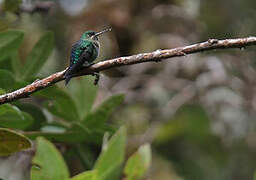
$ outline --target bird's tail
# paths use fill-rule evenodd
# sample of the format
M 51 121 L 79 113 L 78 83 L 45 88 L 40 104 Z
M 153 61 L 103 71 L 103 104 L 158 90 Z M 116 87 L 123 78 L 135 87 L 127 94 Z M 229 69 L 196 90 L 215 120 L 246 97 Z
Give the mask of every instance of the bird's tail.
M 69 75 L 67 76 L 65 76 L 65 85 L 67 85 L 71 79 L 71 76 Z
M 65 81 L 65 85 L 67 85 L 71 79 L 72 78 L 71 69 L 72 68 L 68 68 L 68 69 L 65 73 L 65 77 L 64 75 Z

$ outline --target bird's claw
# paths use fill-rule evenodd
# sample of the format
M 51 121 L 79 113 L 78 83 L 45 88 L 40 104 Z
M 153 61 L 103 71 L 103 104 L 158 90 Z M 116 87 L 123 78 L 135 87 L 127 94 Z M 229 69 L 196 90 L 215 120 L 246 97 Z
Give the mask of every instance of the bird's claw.
M 98 85 L 99 79 L 100 81 L 100 76 L 99 72 L 94 72 L 90 75 L 95 76 L 94 84 L 95 86 Z

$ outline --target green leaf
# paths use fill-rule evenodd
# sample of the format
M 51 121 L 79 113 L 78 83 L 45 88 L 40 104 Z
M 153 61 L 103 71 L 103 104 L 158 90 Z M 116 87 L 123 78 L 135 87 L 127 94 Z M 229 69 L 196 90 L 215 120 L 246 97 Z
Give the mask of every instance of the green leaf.
M 16 78 L 20 78 L 21 68 L 22 66 L 21 61 L 18 55 L 18 53 L 13 53 L 11 57 L 10 56 L 11 61 L 12 71 L 16 76 Z
M 48 99 L 45 104 L 44 104 L 47 109 L 48 110 L 53 114 L 66 120 L 71 121 L 78 121 L 80 120 L 79 117 L 74 101 L 70 95 L 61 89 L 55 86 L 53 86 L 51 87 L 46 89 L 35 94 L 35 95 L 46 98 Z
M 0 126 L 4 127 L 20 129 L 25 129 L 30 126 L 33 122 L 33 120 L 32 116 L 27 113 L 21 111 L 15 106 L 13 106 L 9 104 L 5 104 L 0 106 Z
M 97 178 L 97 171 L 93 170 L 91 171 L 86 171 L 75 176 L 70 179 L 71 180 L 100 180 L 98 179 Z
M 105 122 L 109 117 L 114 110 L 124 101 L 124 95 L 116 95 L 112 96 L 105 101 L 98 107 L 96 109 L 94 112 L 89 113 L 83 121 L 83 124 L 88 128 L 92 128 L 96 129 L 103 126 Z
M 73 148 L 75 153 L 76 153 L 76 157 L 77 155 L 81 163 L 85 169 L 92 169 L 94 164 L 96 160 L 95 154 L 93 149 L 89 146 L 86 144 L 78 143 L 80 144 L 78 144 Z
M 68 169 L 62 156 L 60 153 L 51 142 L 47 140 L 42 137 L 38 137 L 36 140 L 36 153 L 32 161 L 31 174 L 31 180 L 46 180 L 46 179 L 63 180 L 68 179 L 69 175 Z
M 151 162 L 151 151 L 149 143 L 144 145 L 142 145 L 137 152 L 130 157 L 127 162 L 124 171 L 126 176 L 125 180 L 136 180 L 142 178 L 142 177 L 145 173 L 149 167 Z
M 47 138 L 48 140 L 60 142 L 72 143 L 76 143 L 85 142 L 83 141 L 87 138 L 82 135 L 78 133 L 80 132 L 72 131 L 67 131 L 64 133 L 45 132 L 43 132 L 37 131 L 33 131 L 31 132 L 27 132 L 25 133 L 26 137 L 31 138 L 29 139 L 34 139 L 40 136 Z
M 7 156 L 12 154 L 13 153 L 21 151 L 27 149 L 31 147 L 31 142 L 24 136 L 23 135 L 9 129 L 1 128 L 0 129 L 0 156 Z
M 12 89 L 15 82 L 15 80 L 12 73 L 6 70 L 4 70 L 0 69 L 0 88 L 8 90 Z
M 33 48 L 32 50 L 26 59 L 26 61 L 22 69 L 22 79 L 27 79 L 32 77 L 38 73 L 45 63 L 50 55 L 53 49 L 54 41 L 53 34 L 52 32 L 48 32 L 43 35 Z
M 14 103 L 19 109 L 30 114 L 35 120 L 27 130 L 39 130 L 41 128 L 42 124 L 46 122 L 47 121 L 45 116 L 41 109 L 38 107 L 34 105 L 25 103 L 15 102 L 17 103 Z
M 1 32 L 0 35 L 0 61 L 7 57 L 8 56 L 16 51 L 20 45 L 23 39 L 24 35 L 24 33 L 20 31 L 17 31 L 11 30 L 9 31 Z
M 64 142 L 76 143 L 81 142 L 87 142 L 96 141 L 97 139 L 97 137 L 92 137 L 92 136 L 89 131 L 78 125 L 73 125 L 71 128 L 67 129 L 64 127 L 57 126 L 51 125 L 52 126 L 48 125 L 46 126 L 41 128 L 41 131 L 37 131 L 25 132 L 24 134 L 31 139 L 34 139 L 39 136 L 42 136 L 48 139 L 53 141 Z
M 81 123 L 77 122 L 78 123 L 72 123 L 72 126 L 68 128 L 58 125 L 48 125 L 44 126 L 39 130 L 41 131 L 27 131 L 26 130 L 25 135 L 31 139 L 34 139 L 39 136 L 42 136 L 52 141 L 62 142 L 75 143 L 84 142 L 97 145 L 100 146 L 102 143 L 102 139 L 105 132 L 108 131 L 108 133 L 112 135 L 114 130 L 107 127 L 103 133 L 104 128 L 102 128 L 102 132 L 100 131 L 91 130 L 83 126 Z
M 86 114 L 90 111 L 94 102 L 95 98 L 97 94 L 97 86 L 93 85 L 94 79 L 94 77 L 90 76 L 85 76 L 78 79 L 74 79 L 74 80 L 70 82 L 72 83 L 69 87 L 68 85 L 69 90 L 74 98 L 75 102 L 76 102 L 78 111 L 80 116 L 80 119 L 84 119 Z
M 15 53 L 8 55 L 10 56 L 3 57 L 3 58 L 2 60 L 0 55 L 0 68 L 6 70 L 11 71 L 9 72 L 13 72 L 12 61 L 11 60 L 11 56 Z
M 102 151 L 94 167 L 94 170 L 97 170 L 98 174 L 98 178 L 102 180 L 111 180 L 118 179 L 120 171 L 121 166 L 124 160 L 125 151 L 126 139 L 126 129 L 122 126 L 118 131 L 110 140 L 107 144 L 103 146 Z
M 25 133 L 26 137 L 31 138 L 29 139 L 34 139 L 40 136 L 47 138 L 48 140 L 60 142 L 72 143 L 76 143 L 85 142 L 86 136 L 82 135 L 84 134 L 79 134 L 79 132 L 73 131 L 68 131 L 64 133 L 60 133 L 46 132 L 34 131 L 36 132 L 27 132 Z

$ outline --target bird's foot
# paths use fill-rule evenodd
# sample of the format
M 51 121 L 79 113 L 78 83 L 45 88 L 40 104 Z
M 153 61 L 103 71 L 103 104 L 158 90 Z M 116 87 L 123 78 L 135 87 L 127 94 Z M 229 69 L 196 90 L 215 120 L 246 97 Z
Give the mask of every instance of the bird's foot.
M 94 72 L 90 75 L 95 76 L 94 84 L 95 86 L 98 85 L 99 79 L 100 81 L 100 76 L 99 72 Z

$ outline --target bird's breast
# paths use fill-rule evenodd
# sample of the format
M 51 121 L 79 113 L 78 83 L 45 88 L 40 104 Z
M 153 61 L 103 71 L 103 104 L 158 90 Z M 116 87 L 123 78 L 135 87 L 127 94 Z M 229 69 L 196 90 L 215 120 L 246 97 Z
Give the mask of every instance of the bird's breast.
M 94 60 L 98 57 L 100 48 L 100 46 L 98 42 L 94 42 L 93 44 L 92 42 L 93 47 L 93 51 L 92 56 L 93 60 Z

